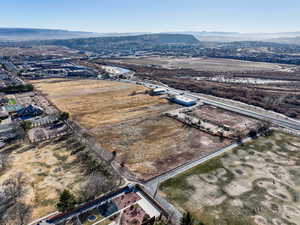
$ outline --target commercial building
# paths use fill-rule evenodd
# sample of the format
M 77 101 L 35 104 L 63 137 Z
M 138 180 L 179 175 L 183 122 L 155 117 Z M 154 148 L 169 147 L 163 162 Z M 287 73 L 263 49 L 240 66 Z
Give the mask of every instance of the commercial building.
M 157 89 L 153 89 L 152 92 L 153 95 L 159 95 L 166 94 L 166 89 L 162 88 L 155 88 Z
M 181 95 L 176 95 L 175 97 L 171 98 L 171 101 L 181 105 L 189 107 L 190 106 L 192 106 L 196 104 L 196 101 L 192 99 L 185 97 Z

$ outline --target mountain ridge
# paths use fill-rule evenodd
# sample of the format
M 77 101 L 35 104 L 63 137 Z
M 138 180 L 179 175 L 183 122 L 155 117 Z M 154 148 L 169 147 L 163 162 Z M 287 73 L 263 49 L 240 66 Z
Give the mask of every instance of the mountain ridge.
M 299 44 L 300 31 L 290 32 L 283 32 L 265 33 L 261 32 L 251 33 L 229 32 L 213 31 L 198 31 L 160 32 L 156 33 L 148 32 L 131 32 L 121 33 L 117 32 L 103 33 L 90 32 L 78 31 L 73 31 L 65 29 L 54 29 L 32 28 L 20 28 L 0 27 L 0 41 L 21 41 L 44 40 L 54 40 L 73 39 L 86 38 L 109 37 L 125 37 L 147 35 L 170 34 L 177 34 L 192 35 L 200 41 L 207 42 L 223 42 L 246 41 L 264 41 L 278 43 L 284 43 Z
M 52 29 L 30 28 L 1 28 L 0 26 L 0 40 L 3 41 L 18 41 L 35 40 L 64 39 L 77 38 L 92 37 L 99 36 L 99 34 L 91 32 L 73 31 L 66 30 L 60 29 Z

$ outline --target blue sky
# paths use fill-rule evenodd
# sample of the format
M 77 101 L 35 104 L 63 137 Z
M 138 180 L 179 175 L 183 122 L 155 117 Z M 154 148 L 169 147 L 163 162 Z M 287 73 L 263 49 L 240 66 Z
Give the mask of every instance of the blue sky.
M 44 28 L 52 28 L 99 32 L 159 32 L 182 31 L 226 31 L 249 32 L 269 32 L 292 31 L 300 31 L 300 0 L 0 0 L 0 27 L 21 27 Z

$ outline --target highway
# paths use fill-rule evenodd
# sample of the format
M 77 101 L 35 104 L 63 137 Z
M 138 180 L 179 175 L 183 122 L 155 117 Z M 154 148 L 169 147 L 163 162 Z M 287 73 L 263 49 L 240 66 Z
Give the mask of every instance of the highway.
M 151 83 L 142 83 L 142 86 L 143 85 L 150 88 L 164 88 L 168 90 L 167 93 L 172 94 L 182 94 L 187 97 L 197 100 L 201 100 L 205 103 L 215 106 L 228 110 L 235 112 L 254 118 L 261 120 L 265 120 L 285 128 L 292 129 L 299 131 L 300 131 L 300 122 L 286 118 L 287 119 L 278 119 L 271 116 L 259 113 L 249 110 L 244 109 L 239 107 L 226 104 L 220 101 L 211 100 L 204 97 L 200 96 L 195 93 L 192 93 L 189 91 L 178 90 L 176 89 L 164 86 L 149 84 Z
M 300 131 L 300 122 L 286 118 L 287 119 L 279 119 L 267 114 L 267 111 L 265 114 L 259 113 L 239 107 L 228 104 L 218 101 L 212 100 L 196 94 L 189 91 L 178 90 L 167 86 L 163 84 L 159 85 L 143 82 L 128 81 L 125 82 L 133 83 L 144 86 L 150 88 L 162 88 L 166 89 L 168 94 L 176 94 L 185 96 L 191 98 L 195 100 L 200 100 L 205 103 L 218 107 L 241 114 L 254 118 L 267 121 L 285 128 L 291 129 L 295 130 Z M 177 223 L 182 216 L 181 212 L 175 207 L 165 199 L 158 194 L 155 194 L 157 191 L 160 183 L 169 179 L 188 170 L 205 162 L 223 154 L 235 148 L 240 144 L 234 143 L 230 145 L 218 150 L 215 152 L 203 157 L 194 160 L 186 163 L 158 176 L 153 178 L 142 184 L 149 193 L 153 196 L 155 195 L 155 200 L 159 202 L 161 206 L 165 208 L 170 214 Z M 243 143 L 247 142 L 251 140 L 249 137 L 242 140 Z
M 164 85 L 155 85 L 148 83 L 141 82 L 141 84 L 147 87 L 152 88 L 165 88 L 168 94 L 177 94 L 186 96 L 195 100 L 200 100 L 208 104 L 241 114 L 254 118 L 267 121 L 285 128 L 292 129 L 300 131 L 300 123 L 295 120 L 283 119 L 278 119 L 271 116 L 259 113 L 249 110 L 223 103 L 223 102 L 211 100 L 188 91 L 177 90 L 173 88 L 168 87 Z M 232 144 L 204 157 L 202 157 L 187 163 L 167 172 L 160 175 L 148 181 L 144 184 L 145 188 L 153 195 L 157 192 L 160 183 L 188 170 L 205 162 L 237 147 L 240 144 L 234 143 Z M 171 204 L 167 200 L 156 194 L 155 199 L 157 201 L 172 215 L 174 220 L 178 222 L 182 216 L 178 209 Z M 243 143 L 247 142 L 251 140 L 249 137 L 242 140 Z
M 300 131 L 300 123 L 295 121 L 291 122 L 286 120 L 282 120 L 269 116 L 258 113 L 248 110 L 244 109 L 234 106 L 222 103 L 217 101 L 211 100 L 197 96 L 190 94 L 186 94 L 186 96 L 194 98 L 199 98 L 205 103 L 220 107 L 221 108 L 236 112 L 242 114 L 255 118 L 262 120 L 266 120 L 275 124 L 286 128 L 298 130 Z

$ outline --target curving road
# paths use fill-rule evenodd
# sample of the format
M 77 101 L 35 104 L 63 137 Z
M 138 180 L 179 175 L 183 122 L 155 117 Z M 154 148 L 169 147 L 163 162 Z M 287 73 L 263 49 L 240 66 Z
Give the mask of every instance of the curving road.
M 171 178 L 192 168 L 198 165 L 218 156 L 239 146 L 239 144 L 235 143 L 232 144 L 227 146 L 203 157 L 203 156 L 199 158 L 189 162 L 177 167 L 174 169 L 153 178 L 147 181 L 145 184 L 150 190 L 156 190 L 158 184 Z M 248 137 L 244 139 L 243 138 L 242 142 L 245 143 L 251 140 L 251 139 L 252 138 Z
M 155 198 L 170 214 L 177 223 L 183 215 L 179 211 L 179 210 L 166 200 L 157 194 L 158 188 L 160 183 L 169 179 L 192 168 L 205 162 L 226 152 L 231 150 L 240 144 L 234 143 L 204 157 L 199 158 L 193 161 L 187 163 L 176 168 L 151 179 L 144 184 L 145 187 Z M 206 98 L 195 94 L 188 91 L 183 91 L 168 87 L 165 86 L 155 85 L 148 83 L 140 82 L 140 84 L 150 88 L 167 88 L 169 94 L 170 93 L 180 94 L 196 100 L 200 100 L 205 103 L 225 109 L 254 118 L 267 121 L 285 128 L 292 129 L 300 131 L 300 122 L 295 120 L 285 119 L 277 119 L 272 116 L 259 113 L 249 110 L 223 103 L 223 102 L 212 100 Z M 247 142 L 251 140 L 249 137 L 242 140 L 243 143 Z
M 229 105 L 231 104 L 226 104 L 220 101 L 212 100 L 206 98 L 198 95 L 189 91 L 185 91 L 179 90 L 173 88 L 167 87 L 168 93 L 183 94 L 183 95 L 196 100 L 200 100 L 204 102 L 205 103 L 219 107 L 228 110 L 235 112 L 254 118 L 261 120 L 265 120 L 285 128 L 292 129 L 299 131 L 300 131 L 300 121 L 288 119 L 289 118 L 283 119 L 279 119 L 275 118 L 272 116 L 260 113 L 245 109 L 235 106 Z M 155 85 L 148 83 L 146 83 L 142 82 L 141 84 L 147 87 L 152 88 L 156 87 L 161 88 L 166 88 L 165 86 Z
M 232 144 L 221 149 L 215 152 L 203 157 L 197 159 L 182 165 L 165 173 L 162 174 L 147 181 L 144 185 L 149 193 L 153 196 L 155 196 L 155 200 L 159 202 L 173 217 L 174 220 L 179 222 L 182 215 L 173 205 L 163 198 L 157 194 L 156 193 L 159 187 L 160 183 L 169 179 L 188 170 L 205 162 L 211 159 L 221 155 L 228 151 L 229 151 L 239 146 L 239 144 L 235 143 Z M 244 139 L 243 138 L 242 143 L 246 143 L 252 139 L 248 137 Z

